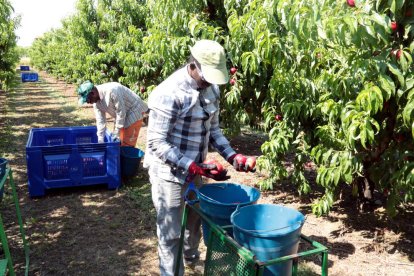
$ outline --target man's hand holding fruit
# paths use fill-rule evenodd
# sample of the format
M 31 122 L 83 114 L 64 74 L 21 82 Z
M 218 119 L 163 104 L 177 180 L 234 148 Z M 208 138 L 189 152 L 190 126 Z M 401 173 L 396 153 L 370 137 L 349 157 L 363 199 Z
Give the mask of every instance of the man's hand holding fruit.
M 234 169 L 237 171 L 250 172 L 254 172 L 255 170 L 256 161 L 255 157 L 247 157 L 241 154 L 234 154 L 228 158 L 228 162 L 233 165 Z
M 188 171 L 189 171 L 189 178 L 193 178 L 196 175 L 198 175 L 206 177 L 213 179 L 217 181 L 224 181 L 229 179 L 230 178 L 227 174 L 227 170 L 225 170 L 221 164 L 215 160 L 207 160 L 202 163 L 198 163 L 194 162 L 190 164 Z

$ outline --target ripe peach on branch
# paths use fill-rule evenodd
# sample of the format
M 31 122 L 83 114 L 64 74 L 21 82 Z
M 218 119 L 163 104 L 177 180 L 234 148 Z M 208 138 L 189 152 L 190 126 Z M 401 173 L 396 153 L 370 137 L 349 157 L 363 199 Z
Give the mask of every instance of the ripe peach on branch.
M 347 0 L 347 4 L 351 7 L 355 7 L 355 0 Z
M 390 25 L 390 27 L 393 32 L 397 30 L 398 26 L 398 23 L 394 21 L 392 21 Z

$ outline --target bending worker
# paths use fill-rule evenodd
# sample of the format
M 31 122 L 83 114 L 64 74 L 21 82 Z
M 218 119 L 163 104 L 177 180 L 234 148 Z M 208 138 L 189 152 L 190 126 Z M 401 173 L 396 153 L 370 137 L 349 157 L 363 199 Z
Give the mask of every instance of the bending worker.
M 79 104 L 83 105 L 84 103 L 93 104 L 96 119 L 97 129 L 98 143 L 103 143 L 106 127 L 106 112 L 115 119 L 115 125 L 114 130 L 112 133 L 112 138 L 120 140 L 122 146 L 130 146 L 135 147 L 142 124 L 143 118 L 148 109 L 147 104 L 133 91 L 117 82 L 110 82 L 95 86 L 92 82 L 87 81 L 80 85 L 77 91 L 79 96 Z
M 212 169 L 217 169 L 216 165 L 204 164 L 210 144 L 218 151 L 223 158 L 229 162 L 239 171 L 250 171 L 254 168 L 245 165 L 246 158 L 239 158 L 223 134 L 219 126 L 219 107 L 220 91 L 218 85 L 226 84 L 229 78 L 226 65 L 226 58 L 224 49 L 219 43 L 209 40 L 200 40 L 190 49 L 191 55 L 188 63 L 159 84 L 149 97 L 148 103 L 150 111 L 147 132 L 147 147 L 144 159 L 144 167 L 148 168 L 152 190 L 152 198 L 157 214 L 156 222 L 158 241 L 158 251 L 161 276 L 174 274 L 174 265 L 178 257 L 178 253 L 181 223 L 181 217 L 183 209 L 183 195 L 190 182 L 194 182 L 198 188 L 202 186 L 202 176 L 221 181 L 228 179 L 225 174 L 214 174 Z M 194 211 L 190 209 L 184 243 L 184 262 L 186 266 L 192 267 L 197 261 L 200 255 L 198 248 L 201 236 L 200 223 L 200 218 Z M 184 271 L 183 261 L 180 263 L 179 275 L 183 275 Z

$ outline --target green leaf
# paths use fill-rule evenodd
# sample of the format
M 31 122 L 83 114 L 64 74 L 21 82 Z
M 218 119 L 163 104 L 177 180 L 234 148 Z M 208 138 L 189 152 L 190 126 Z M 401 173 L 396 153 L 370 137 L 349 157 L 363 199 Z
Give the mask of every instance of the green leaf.
M 414 98 L 412 101 L 408 102 L 403 111 L 403 117 L 404 123 L 408 126 L 410 126 L 413 120 L 414 116 Z
M 364 126 L 366 126 L 365 130 L 366 132 L 366 136 L 367 136 L 369 141 L 372 142 L 374 141 L 374 136 L 375 134 L 370 123 L 368 123 Z
M 388 67 L 391 72 L 396 76 L 399 81 L 401 85 L 401 86 L 405 86 L 405 80 L 400 70 L 393 64 L 388 63 Z
M 386 15 L 381 15 L 377 13 L 373 13 L 371 16 L 371 19 L 378 24 L 387 29 L 389 29 L 389 24 L 387 24 L 386 19 Z
M 378 86 L 375 86 L 371 87 L 371 105 L 372 107 L 371 114 L 375 114 L 379 111 L 378 110 L 382 109 L 383 103 L 383 96 L 381 91 L 379 87 Z
M 392 79 L 388 76 L 384 74 L 380 74 L 379 79 L 379 84 L 382 90 L 385 92 L 383 96 L 384 96 L 385 100 L 388 100 L 394 95 L 395 91 L 395 85 Z
M 391 5 L 390 9 L 393 14 L 397 13 L 396 12 L 396 0 L 391 0 Z
M 398 60 L 401 66 L 401 68 L 403 72 L 407 72 L 408 68 L 408 64 L 406 56 L 404 53 L 404 51 L 402 51 L 402 54 L 400 56 L 399 60 Z
M 334 169 L 334 180 L 333 178 L 335 186 L 337 186 L 341 177 L 341 170 L 339 168 L 335 168 L 337 169 Z
M 410 44 L 409 49 L 410 53 L 413 53 L 414 51 L 414 42 L 413 40 Z
M 411 127 L 412 135 L 413 139 L 414 137 L 414 120 L 413 123 Z
M 362 129 L 360 132 L 359 138 L 362 146 L 366 149 L 367 148 L 366 144 L 367 138 L 367 134 L 366 129 Z

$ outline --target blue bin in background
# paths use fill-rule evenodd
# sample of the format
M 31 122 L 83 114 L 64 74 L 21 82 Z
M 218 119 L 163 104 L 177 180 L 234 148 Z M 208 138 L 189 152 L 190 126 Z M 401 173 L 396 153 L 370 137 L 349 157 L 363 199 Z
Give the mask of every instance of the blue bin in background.
M 29 66 L 21 65 L 20 66 L 20 70 L 23 71 L 30 71 L 30 67 Z
M 298 249 L 301 231 L 301 229 L 305 221 L 304 215 L 295 209 L 273 204 L 256 204 L 242 207 L 236 210 L 231 216 L 231 222 L 233 226 L 233 232 L 234 238 L 240 245 L 245 247 L 255 254 L 258 260 L 263 262 L 296 253 Z M 292 275 L 292 260 L 276 264 L 275 265 L 265 266 L 263 275 L 274 275 L 285 276 Z
M 38 73 L 21 73 L 21 78 L 22 82 L 37 82 L 38 80 Z
M 219 226 L 231 226 L 230 216 L 239 207 L 254 204 L 256 203 L 260 196 L 260 191 L 256 188 L 241 184 L 227 183 L 215 183 L 213 184 L 204 184 L 198 191 L 198 199 L 200 203 L 200 209 L 211 221 Z M 208 240 L 210 228 L 208 224 L 202 221 L 203 238 L 206 246 L 208 244 Z M 228 234 L 232 236 L 232 228 L 226 229 Z
M 2 180 L 5 175 L 8 162 L 8 160 L 4 158 L 0 158 L 0 180 Z M 0 189 L 0 200 L 2 200 L 4 191 L 4 184 Z
M 98 143 L 97 132 L 96 126 L 89 126 L 85 127 L 45 128 L 35 128 L 30 130 L 28 141 L 26 145 L 26 154 L 28 181 L 28 185 L 30 196 L 40 196 L 44 195 L 47 189 L 90 185 L 99 184 L 107 184 L 109 189 L 116 189 L 121 185 L 120 176 L 120 145 L 119 141 L 115 142 L 112 139 L 109 132 L 106 132 L 104 143 Z
M 141 160 L 144 155 L 143 151 L 137 148 L 129 146 L 122 146 L 120 150 L 121 154 L 121 175 L 124 177 L 130 177 L 135 176 L 138 172 L 139 167 L 140 163 Z

